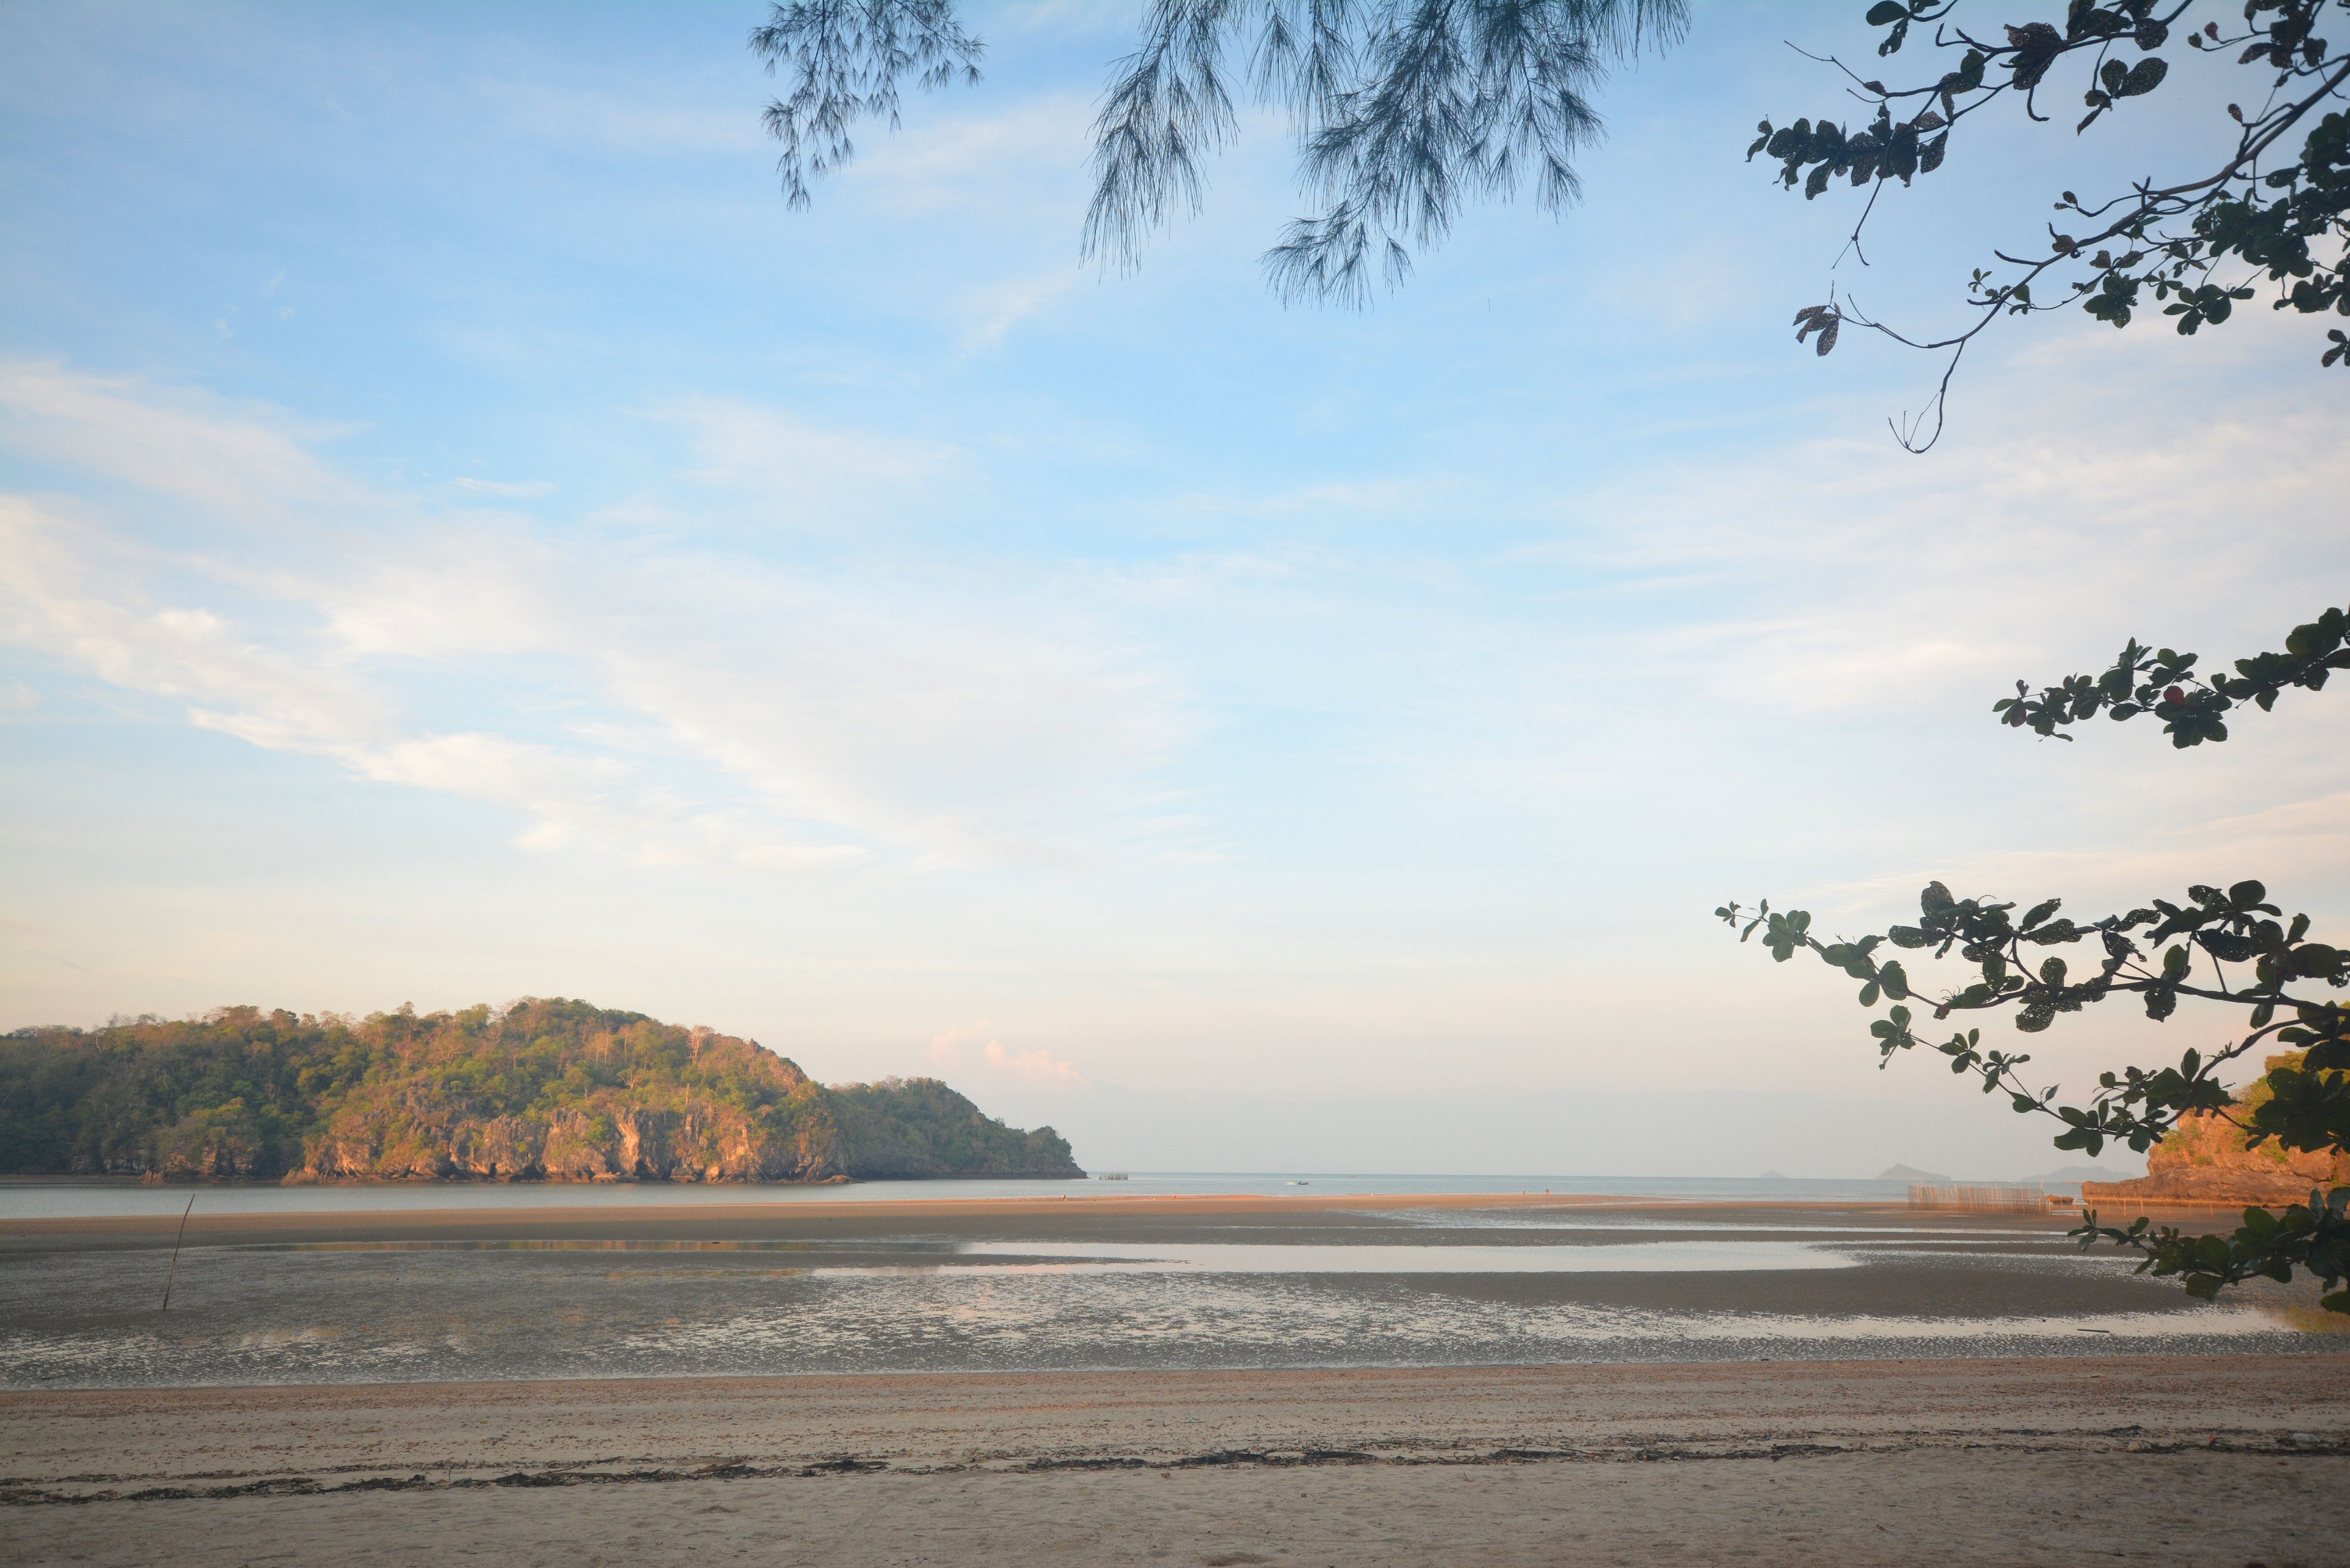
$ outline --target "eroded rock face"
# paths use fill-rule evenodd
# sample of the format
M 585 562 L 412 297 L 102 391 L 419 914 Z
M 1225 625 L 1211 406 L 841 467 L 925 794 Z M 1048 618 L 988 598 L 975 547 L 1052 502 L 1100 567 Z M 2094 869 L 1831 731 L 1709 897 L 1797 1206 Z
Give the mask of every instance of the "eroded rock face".
M 540 1125 L 519 1116 L 499 1116 L 482 1123 L 463 1122 L 453 1130 L 449 1149 L 450 1163 L 455 1169 L 474 1179 L 514 1181 L 535 1179 L 542 1174 L 546 1132 Z
M 302 1164 L 288 1180 L 809 1181 L 828 1179 L 847 1170 L 845 1140 L 826 1093 L 794 1064 L 745 1041 L 631 1017 L 625 1029 L 555 1042 L 570 1078 L 548 1085 L 549 1018 L 499 1042 L 452 1035 L 448 1024 L 347 1092 L 323 1128 L 305 1140 Z M 494 1115 L 477 1106 L 534 1094 L 536 1107 Z M 517 1072 L 517 1063 L 532 1052 L 540 1055 L 536 1078 Z M 605 1086 L 576 1085 L 582 1075 Z
M 2083 1201 L 2171 1199 L 2250 1205 L 2298 1203 L 2305 1199 L 2312 1189 L 2350 1184 L 2350 1155 L 2284 1150 L 2272 1140 L 2248 1149 L 2241 1130 L 2217 1114 L 2189 1114 L 2149 1155 L 2147 1177 L 2113 1183 L 2084 1182 Z
M 811 1093 L 784 1116 L 757 1116 L 732 1107 L 698 1100 L 665 1106 L 632 1102 L 617 1091 L 583 1108 L 556 1110 L 544 1118 L 515 1116 L 481 1119 L 432 1116 L 424 1106 L 403 1106 L 348 1114 L 311 1144 L 298 1180 L 689 1181 L 822 1181 L 847 1174 L 842 1137 L 827 1108 Z

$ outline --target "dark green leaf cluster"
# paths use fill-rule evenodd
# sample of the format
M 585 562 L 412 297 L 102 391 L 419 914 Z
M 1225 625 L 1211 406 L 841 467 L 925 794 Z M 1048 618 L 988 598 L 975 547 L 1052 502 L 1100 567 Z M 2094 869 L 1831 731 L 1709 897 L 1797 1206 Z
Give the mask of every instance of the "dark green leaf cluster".
M 2274 1211 L 2255 1207 L 2243 1210 L 2243 1224 L 2231 1234 L 2187 1235 L 2171 1226 L 2155 1227 L 2142 1215 L 2126 1229 L 2098 1225 L 2094 1212 L 2072 1233 L 2085 1251 L 2103 1241 L 2144 1254 L 2137 1272 L 2180 1278 L 2189 1295 L 2210 1301 L 2223 1288 L 2261 1277 L 2289 1282 L 2297 1265 L 2321 1281 L 2328 1292 L 2321 1304 L 2330 1312 L 2350 1314 L 2350 1290 L 2337 1288 L 2350 1273 L 2350 1189 L 2336 1189 L 2329 1195 L 2314 1189 L 2306 1202 Z
M 2261 1082 L 2268 1096 L 2242 1120 L 2248 1147 L 2272 1138 L 2284 1148 L 2314 1149 L 2350 1147 L 2350 1075 L 2344 1072 L 2344 1033 L 2338 1025 L 2296 1065 L 2278 1065 L 2268 1072 Z M 2316 1064 L 2323 1060 L 2334 1064 L 2324 1071 Z
M 1848 177 L 1854 186 L 1863 186 L 1882 176 L 1908 184 L 1916 173 L 1934 171 L 1941 163 L 1948 146 L 1948 131 L 1925 142 L 1920 137 L 1947 125 L 1941 116 L 1930 110 L 1909 121 L 1896 126 L 1888 109 L 1881 107 L 1877 119 L 1868 128 L 1847 136 L 1841 126 L 1825 117 L 1816 124 L 1800 118 L 1791 125 L 1774 129 L 1767 119 L 1761 122 L 1748 158 L 1761 151 L 1782 161 L 1782 182 L 1792 190 L 1801 179 L 1807 199 L 1824 192 L 1832 179 Z
M 2231 194 L 2216 194 L 2195 211 L 2189 230 L 2166 236 L 2149 234 L 2150 223 L 2122 231 L 2125 250 L 2099 249 L 2088 263 L 2094 275 L 2073 286 L 2088 313 L 2116 327 L 2127 326 L 2144 291 L 2150 291 L 2182 334 L 2193 335 L 2202 324 L 2225 322 L 2235 302 L 2256 296 L 2249 284 L 2225 287 L 2201 279 L 2216 263 L 2234 255 L 2265 272 L 2269 282 L 2282 285 L 2273 308 L 2350 315 L 2350 261 L 2339 254 L 2323 263 L 2312 250 L 2313 243 L 2335 250 L 2350 228 L 2350 117 L 2337 111 L 2324 116 L 2303 141 L 2300 160 L 2272 171 Z M 2059 247 L 2062 255 L 2077 256 L 2085 246 L 2074 241 Z M 2331 366 L 2342 358 L 2329 349 L 2321 361 Z
M 1869 1028 L 1882 1064 L 1923 1043 L 1948 1058 L 1953 1074 L 1976 1075 L 1985 1094 L 2004 1094 L 2016 1113 L 2048 1115 L 2063 1124 L 2054 1147 L 2097 1155 L 2109 1141 L 2144 1153 L 2190 1113 L 2221 1114 L 2242 1128 L 2248 1147 L 2272 1139 L 2290 1151 L 2335 1151 L 2350 1146 L 2350 1006 L 2309 993 L 2310 981 L 2338 990 L 2350 984 L 2350 950 L 2307 940 L 2307 915 L 2282 923 L 2262 884 L 2247 879 L 2225 889 L 2197 885 L 2180 903 L 2157 898 L 2147 907 L 2083 924 L 2060 915 L 2061 899 L 2043 899 L 2017 917 L 2013 901 L 1956 898 L 1938 880 L 1922 890 L 1918 923 L 1828 943 L 1813 934 L 1810 913 L 1728 903 L 1714 911 L 1746 940 L 1755 938 L 1782 963 L 1805 950 L 1862 984 L 1856 998 L 1865 1008 L 1894 1002 Z M 1966 1029 L 1933 1044 L 1915 1032 L 1917 986 L 1899 960 L 1877 956 L 1887 946 L 1940 960 L 1955 952 L 1976 971 L 1974 979 L 1929 1002 L 1938 1022 L 1956 1012 L 2010 1008 L 2018 1032 L 2041 1033 L 2058 1018 L 2122 992 L 2139 995 L 2150 1020 L 2169 1018 L 2184 996 L 2249 1008 L 2246 1033 L 2214 1053 L 2186 1050 L 2176 1067 L 2106 1072 L 2086 1106 L 2059 1105 L 2057 1086 L 2031 1087 L 2019 1075 L 2031 1055 L 1985 1046 L 1980 1029 Z M 2247 1250 L 2213 1253 L 2210 1245 L 2165 1242 L 2156 1272 L 2231 1282 L 2290 1258 L 2305 1258 L 2324 1225 L 2315 1220 Z M 2246 1109 L 2219 1080 L 2218 1071 L 2269 1038 L 2295 1050 L 2272 1062 L 2257 1103 Z M 2075 974 L 2062 955 L 2024 951 L 2093 941 L 2100 950 L 2096 964 Z M 2211 978 L 2196 980 L 2199 953 Z M 2230 979 L 2227 965 L 2251 972 Z
M 2180 749 L 2229 738 L 2224 714 L 2246 701 L 2267 712 L 2285 689 L 2323 690 L 2332 670 L 2350 669 L 2350 610 L 2331 607 L 2314 621 L 2293 628 L 2282 652 L 2263 652 L 2234 662 L 2234 674 L 2197 675 L 2198 654 L 2148 649 L 2132 639 L 2109 669 L 2095 677 L 2077 673 L 2033 695 L 2026 681 L 2017 681 L 2017 696 L 1999 700 L 1991 709 L 2002 723 L 2047 736 L 2103 711 L 2116 722 L 2147 713 L 2162 720 L 2174 746 Z
M 1817 198 L 1839 177 L 1871 192 L 1850 242 L 1856 246 L 1879 193 L 1941 166 L 1960 121 L 2013 94 L 2031 119 L 2043 120 L 2037 96 L 2073 56 L 2085 64 L 2085 114 L 2075 132 L 2165 86 L 2176 58 L 2228 59 L 2263 73 L 2255 113 L 2230 105 L 2236 143 L 2208 171 L 2167 182 L 2149 178 L 2114 198 L 2089 203 L 2067 190 L 2054 207 L 2083 221 L 2087 232 L 2050 230 L 2045 254 L 1995 253 L 2002 268 L 1975 268 L 1966 296 L 1976 320 L 1953 337 L 1917 340 L 1861 315 L 1847 298 L 1812 308 L 1832 319 L 1860 325 L 1913 348 L 1951 352 L 1933 408 L 1933 434 L 1918 443 L 1925 421 L 1899 438 L 1915 452 L 1934 444 L 1950 376 L 1966 344 L 1999 317 L 2057 308 L 2062 300 L 2033 299 L 2033 286 L 2054 269 L 2089 315 L 2126 327 L 2151 297 L 2182 335 L 2227 321 L 2262 275 L 2276 288 L 2275 309 L 2350 314 L 2350 116 L 2325 109 L 2350 81 L 2350 54 L 2320 33 L 2343 0 L 2243 0 L 2240 30 L 2188 20 L 2198 0 L 2069 0 L 2062 26 L 2036 20 L 1978 36 L 1951 19 L 1962 0 L 1880 0 L 1866 13 L 1869 26 L 1886 29 L 1877 53 L 1896 55 L 1917 26 L 1934 26 L 1934 45 L 1957 56 L 1956 66 L 1931 79 L 1897 87 L 1846 70 L 1855 95 L 1876 108 L 1873 122 L 1849 129 L 1833 115 L 1776 127 L 1766 118 L 1747 153 L 1778 159 L 1780 182 Z M 2350 366 L 2350 337 L 2334 329 L 2320 362 Z M 2231 259 L 2250 265 L 2249 275 L 2222 279 L 2214 270 Z M 2299 130 L 2299 158 L 2281 161 Z
M 2350 1145 L 2350 1006 L 2312 990 L 2350 986 L 2350 949 L 2310 940 L 2306 913 L 2286 921 L 2261 881 L 2192 886 L 2182 903 L 2155 898 L 2147 906 L 2085 923 L 2061 915 L 2061 899 L 2045 898 L 2015 917 L 2015 901 L 1956 898 L 1938 880 L 1921 890 L 1918 921 L 1848 941 L 1821 942 L 1807 912 L 1724 903 L 1714 913 L 1748 940 L 1757 936 L 1780 963 L 1806 950 L 1862 983 L 1861 1005 L 1895 1004 L 1869 1027 L 1883 1065 L 1922 1043 L 1908 1002 L 1918 989 L 1900 961 L 1875 956 L 1885 945 L 1939 961 L 1956 952 L 1975 976 L 1930 1002 L 1937 1022 L 1955 1013 L 2012 1007 L 2014 1028 L 2029 1034 L 2117 993 L 2137 994 L 2150 1021 L 2168 1020 L 2187 998 L 2246 1009 L 2242 1036 L 2210 1054 L 2189 1048 L 2175 1067 L 2105 1072 L 2086 1106 L 2059 1105 L 2057 1086 L 2031 1087 L 2019 1075 L 2031 1057 L 1984 1046 L 1979 1028 L 1958 1032 L 1931 1047 L 2021 1114 L 2048 1115 L 2063 1125 L 2054 1146 L 2095 1156 L 2111 1141 L 2144 1153 L 2191 1115 L 2219 1116 L 2239 1130 L 2248 1149 L 2273 1140 L 2282 1150 L 2332 1155 L 2336 1173 Z M 2227 738 L 2217 714 L 2243 700 L 2267 710 L 2285 687 L 2322 688 L 2329 670 L 2350 666 L 2350 612 L 2332 608 L 2288 636 L 2284 654 L 2261 653 L 2206 684 L 2193 674 L 2197 656 L 2129 643 L 2113 669 L 2098 679 L 2076 676 L 2033 699 L 2025 683 L 1996 707 L 2004 722 L 2047 733 L 2107 708 L 2117 720 L 2149 711 L 2168 720 L 2176 747 Z M 2326 1282 L 2328 1310 L 2350 1314 L 2350 1292 L 2332 1289 L 2346 1272 L 2345 1203 L 2348 1189 L 2274 1213 L 2251 1209 L 2233 1236 L 2184 1236 L 2174 1229 L 2100 1228 L 2093 1212 L 2076 1234 L 2086 1247 L 2102 1239 L 2144 1253 L 2140 1272 L 2181 1276 L 2198 1296 L 2260 1275 L 2285 1282 L 2298 1265 Z M 2268 1039 L 2288 1048 L 2239 1099 L 2218 1080 L 2218 1071 Z M 2025 951 L 2095 942 L 2097 955 L 2077 976 L 2061 954 Z
M 1899 961 L 1876 957 L 1886 944 L 1944 960 L 1955 950 L 1978 977 L 1929 1002 L 1938 1022 L 1956 1012 L 2011 1008 L 2015 1030 L 2031 1034 L 2114 994 L 2137 994 L 2153 1021 L 2169 1018 L 2184 995 L 2251 1008 L 2251 1032 L 2241 1043 L 2207 1059 L 2189 1050 L 2178 1070 L 2106 1077 L 2098 1104 L 2109 1108 L 2074 1124 L 2077 1146 L 2095 1153 L 2105 1138 L 2122 1138 L 2142 1151 L 2185 1111 L 2216 1109 L 2230 1102 L 2211 1073 L 2270 1033 L 2311 1050 L 2316 1069 L 2333 1069 L 2350 1011 L 2305 992 L 2310 981 L 2338 990 L 2350 983 L 2350 950 L 2307 940 L 2308 915 L 2282 924 L 2262 883 L 2249 879 L 2226 888 L 2193 886 L 2181 904 L 2156 898 L 2149 906 L 2084 924 L 2059 914 L 2061 899 L 2046 898 L 2015 918 L 2015 902 L 1956 898 L 1938 880 L 1921 891 L 1919 921 L 1848 941 L 1823 942 L 1812 934 L 1809 912 L 1725 904 L 1715 914 L 1762 942 L 1782 963 L 1805 949 L 1862 983 L 1857 998 L 1863 1007 L 1913 999 L 1916 986 Z M 2030 1057 L 1984 1051 L 1973 1031 L 1939 1045 L 1956 1071 L 1982 1074 L 1986 1093 L 2006 1089 L 2020 1111 L 2043 1109 L 2052 1095 L 2020 1090 L 2011 1074 Z M 1898 1008 L 1874 1033 L 1885 1059 L 1917 1044 L 1908 1008 Z M 2100 950 L 2095 963 L 2076 974 L 2063 955 L 2024 951 L 2093 940 Z M 2194 979 L 2198 949 L 2212 972 L 2208 982 Z M 2231 981 L 2224 966 L 2250 964 L 2251 977 Z

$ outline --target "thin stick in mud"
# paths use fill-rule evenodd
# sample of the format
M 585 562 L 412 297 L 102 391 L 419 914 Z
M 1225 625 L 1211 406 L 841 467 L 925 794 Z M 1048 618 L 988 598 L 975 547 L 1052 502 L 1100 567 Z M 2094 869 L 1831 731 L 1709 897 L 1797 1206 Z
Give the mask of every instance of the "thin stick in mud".
M 177 1261 L 187 1220 L 197 1194 L 192 1191 L 176 1235 L 166 1285 L 160 1311 L 168 1311 L 170 1296 L 175 1281 Z

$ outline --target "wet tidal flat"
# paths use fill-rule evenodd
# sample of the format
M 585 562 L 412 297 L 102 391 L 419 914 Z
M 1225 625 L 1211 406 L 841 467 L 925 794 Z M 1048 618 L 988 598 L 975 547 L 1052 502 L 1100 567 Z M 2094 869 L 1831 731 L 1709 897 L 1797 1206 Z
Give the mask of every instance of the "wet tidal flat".
M 1920 1213 L 1886 1206 L 1471 1204 L 1438 1205 L 1053 1202 L 622 1210 L 465 1217 L 303 1215 L 298 1224 L 242 1220 L 192 1227 L 162 1312 L 172 1231 L 16 1226 L 0 1238 L 0 1386 L 25 1388 L 868 1373 L 1229 1369 L 2341 1351 L 2344 1337 L 2305 1331 L 2306 1305 L 2272 1290 L 2219 1306 L 2198 1303 L 2109 1253 L 2082 1253 L 2050 1217 Z

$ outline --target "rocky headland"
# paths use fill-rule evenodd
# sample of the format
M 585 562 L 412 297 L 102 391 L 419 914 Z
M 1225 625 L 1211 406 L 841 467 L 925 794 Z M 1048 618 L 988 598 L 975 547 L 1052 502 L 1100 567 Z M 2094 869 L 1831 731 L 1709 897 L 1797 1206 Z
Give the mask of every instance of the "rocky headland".
M 1028 1132 L 992 1119 L 947 1085 L 927 1078 L 827 1087 L 756 1043 L 572 1001 L 529 999 L 500 1012 L 485 1007 L 419 1016 L 409 1010 L 361 1019 L 229 1007 L 198 1020 L 120 1022 L 99 1030 L 27 1029 L 0 1039 L 0 1171 L 27 1175 L 125 1175 L 172 1180 L 819 1182 L 920 1177 L 1081 1178 L 1066 1142 L 1047 1127 Z

